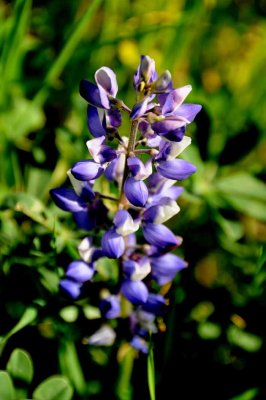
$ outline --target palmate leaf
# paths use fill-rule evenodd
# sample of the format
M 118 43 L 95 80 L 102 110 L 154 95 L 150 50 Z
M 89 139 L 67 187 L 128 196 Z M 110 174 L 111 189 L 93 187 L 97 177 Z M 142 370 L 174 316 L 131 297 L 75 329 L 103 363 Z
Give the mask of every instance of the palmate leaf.
M 73 393 L 73 389 L 66 378 L 62 376 L 51 376 L 45 380 L 37 387 L 33 393 L 33 400 L 71 400 Z

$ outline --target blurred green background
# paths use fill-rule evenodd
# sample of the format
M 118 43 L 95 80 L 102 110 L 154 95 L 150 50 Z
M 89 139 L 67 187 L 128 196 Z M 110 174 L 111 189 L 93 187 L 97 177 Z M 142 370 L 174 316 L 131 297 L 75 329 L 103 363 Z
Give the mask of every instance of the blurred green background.
M 184 239 L 179 254 L 189 262 L 189 268 L 178 275 L 170 289 L 171 301 L 167 318 L 161 324 L 161 332 L 153 339 L 157 397 L 185 400 L 195 398 L 223 400 L 266 399 L 265 367 L 266 345 L 265 241 L 266 237 L 265 137 L 266 119 L 266 0 L 179 0 L 166 1 L 160 0 L 94 0 L 60 1 L 28 0 L 0 1 L 0 261 L 0 321 L 1 349 L 0 368 L 4 369 L 12 351 L 18 347 L 27 351 L 33 360 L 35 373 L 27 395 L 44 379 L 54 374 L 64 375 L 72 385 L 75 399 L 149 399 L 146 371 L 146 358 L 141 355 L 135 358 L 131 379 L 129 362 L 122 347 L 115 345 L 110 349 L 92 348 L 82 345 L 82 339 L 96 329 L 95 311 L 84 304 L 71 302 L 58 293 L 58 282 L 69 259 L 76 256 L 76 247 L 80 239 L 69 216 L 55 208 L 49 197 L 49 189 L 67 184 L 66 171 L 77 161 L 87 156 L 85 143 L 90 137 L 86 124 L 86 104 L 79 94 L 80 79 L 93 80 L 94 72 L 104 64 L 116 72 L 119 85 L 119 96 L 131 107 L 135 100 L 132 81 L 141 54 L 146 54 L 155 59 L 157 72 L 171 71 L 175 87 L 192 84 L 193 90 L 187 101 L 204 105 L 203 109 L 188 130 L 194 144 L 184 152 L 184 158 L 198 166 L 198 172 L 184 183 L 185 191 L 179 202 L 182 211 L 168 225 Z M 119 134 L 127 135 L 127 122 Z

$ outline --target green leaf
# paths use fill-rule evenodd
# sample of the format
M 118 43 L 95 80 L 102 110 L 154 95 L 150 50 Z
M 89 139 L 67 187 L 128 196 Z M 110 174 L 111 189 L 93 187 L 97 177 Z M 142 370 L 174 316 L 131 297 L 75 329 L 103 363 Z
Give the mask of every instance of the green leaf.
M 33 400 L 71 400 L 73 393 L 73 389 L 66 378 L 62 376 L 51 376 L 42 382 L 35 390 L 33 394 Z
M 217 191 L 228 204 L 236 210 L 262 221 L 266 221 L 265 203 L 266 199 L 266 186 L 263 182 L 249 174 L 243 172 L 239 172 L 216 180 L 214 186 Z
M 209 321 L 205 321 L 207 322 L 203 322 L 199 323 L 198 328 L 198 333 L 201 338 L 207 340 L 213 340 L 219 338 L 219 337 L 221 334 L 221 328 L 219 324 L 213 323 Z
M 20 65 L 19 61 L 20 61 L 21 54 L 23 51 L 23 46 L 25 34 L 30 20 L 31 0 L 17 0 L 10 20 L 9 29 L 7 36 L 4 41 L 4 46 L 2 54 L 1 60 L 4 76 L 2 74 L 2 79 L 6 81 L 17 78 L 18 73 Z
M 230 399 L 232 400 L 254 400 L 258 392 L 258 388 L 252 388 L 238 395 L 233 398 Z
M 215 187 L 220 191 L 224 193 L 232 194 L 236 194 L 240 195 L 244 197 L 249 197 L 257 199 L 262 201 L 266 201 L 266 186 L 263 182 L 249 174 L 242 172 L 240 172 L 235 174 L 217 179 L 215 182 Z
M 260 337 L 249 332 L 246 332 L 242 330 L 234 325 L 230 325 L 227 331 L 227 337 L 229 342 L 234 345 L 240 347 L 245 350 L 249 352 L 254 352 L 258 351 L 261 347 L 263 342 L 261 337 L 260 339 Z
M 36 308 L 30 307 L 25 310 L 25 311 L 18 323 L 14 326 L 14 328 L 9 331 L 5 336 L 0 337 L 0 355 L 8 339 L 13 335 L 22 329 L 26 326 L 30 324 L 35 320 L 37 316 L 37 312 Z
M 223 197 L 228 204 L 236 210 L 244 214 L 248 215 L 261 221 L 266 222 L 266 220 L 265 203 L 261 201 L 251 198 L 246 197 L 242 197 L 238 195 L 222 194 Z
M 12 378 L 21 380 L 29 384 L 32 380 L 33 376 L 33 364 L 31 358 L 27 352 L 18 348 L 13 351 L 11 355 L 7 364 L 7 370 L 12 377 Z
M 77 320 L 79 312 L 78 308 L 75 306 L 67 306 L 63 308 L 62 308 L 59 313 L 61 318 L 65 320 L 67 322 L 72 323 L 70 322 L 74 322 Z
M 106 258 L 108 257 L 104 257 L 96 261 L 96 269 L 98 273 L 101 280 L 108 281 L 112 281 L 117 282 L 118 276 L 118 265 L 117 260 Z
M 11 379 L 8 373 L 4 371 L 0 371 L 0 399 L 3 400 L 14 400 L 15 398 L 15 393 L 13 384 Z
M 79 359 L 74 342 L 67 341 L 61 343 L 59 350 L 59 360 L 62 372 L 68 377 L 79 395 L 83 395 L 86 394 L 87 386 L 79 360 Z

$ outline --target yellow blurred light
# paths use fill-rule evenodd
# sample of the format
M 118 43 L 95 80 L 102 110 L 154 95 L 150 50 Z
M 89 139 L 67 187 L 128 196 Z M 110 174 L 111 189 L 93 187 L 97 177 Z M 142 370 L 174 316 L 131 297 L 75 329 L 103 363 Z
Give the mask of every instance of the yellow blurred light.
M 135 41 L 129 40 L 125 40 L 121 41 L 118 47 L 118 53 L 120 61 L 125 65 L 127 65 L 133 68 L 135 68 L 137 64 L 138 65 L 140 56 L 138 47 Z
M 231 319 L 231 320 L 234 324 L 235 325 L 239 328 L 242 329 L 246 328 L 246 322 L 242 317 L 237 314 L 233 314 L 230 319 Z
M 203 71 L 202 76 L 202 81 L 205 89 L 209 92 L 214 92 L 219 90 L 222 84 L 220 76 L 217 70 L 213 69 L 207 69 Z

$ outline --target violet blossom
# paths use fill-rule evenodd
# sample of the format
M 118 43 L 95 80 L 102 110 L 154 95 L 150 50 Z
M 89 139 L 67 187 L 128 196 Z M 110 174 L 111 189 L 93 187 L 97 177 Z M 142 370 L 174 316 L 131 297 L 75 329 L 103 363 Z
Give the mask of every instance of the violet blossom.
M 133 82 L 136 95 L 136 102 L 131 109 L 117 97 L 118 86 L 115 73 L 108 67 L 99 68 L 95 74 L 95 83 L 85 80 L 80 82 L 80 94 L 88 102 L 87 115 L 88 128 L 93 138 L 87 141 L 88 158 L 75 163 L 68 173 L 73 188 L 57 188 L 51 190 L 51 196 L 57 206 L 65 211 L 72 213 L 79 228 L 88 231 L 78 247 L 80 258 L 71 262 L 66 269 L 65 275 L 60 282 L 61 291 L 73 300 L 91 299 L 85 285 L 88 281 L 99 284 L 100 274 L 99 265 L 105 260 L 109 259 L 111 263 L 117 263 L 118 275 L 115 282 L 102 281 L 103 292 L 109 292 L 103 298 L 99 292 L 98 306 L 100 311 L 99 329 L 86 340 L 91 345 L 112 345 L 117 334 L 107 322 L 112 319 L 128 321 L 128 327 L 131 334 L 130 345 L 144 353 L 148 352 L 149 332 L 157 333 L 157 318 L 165 315 L 168 305 L 167 295 L 163 296 L 160 288 L 171 283 L 178 272 L 185 268 L 188 264 L 176 254 L 183 239 L 164 224 L 180 212 L 180 208 L 176 201 L 183 191 L 183 187 L 175 183 L 190 177 L 197 170 L 194 165 L 179 156 L 191 142 L 191 138 L 185 135 L 187 125 L 191 123 L 201 108 L 200 105 L 183 103 L 192 89 L 190 85 L 174 88 L 170 72 L 166 71 L 159 75 L 155 68 L 155 61 L 148 56 L 142 55 Z M 128 137 L 120 136 L 119 131 L 122 121 L 122 113 L 127 114 L 131 121 L 131 129 Z M 99 188 L 105 188 L 107 192 L 102 192 Z

